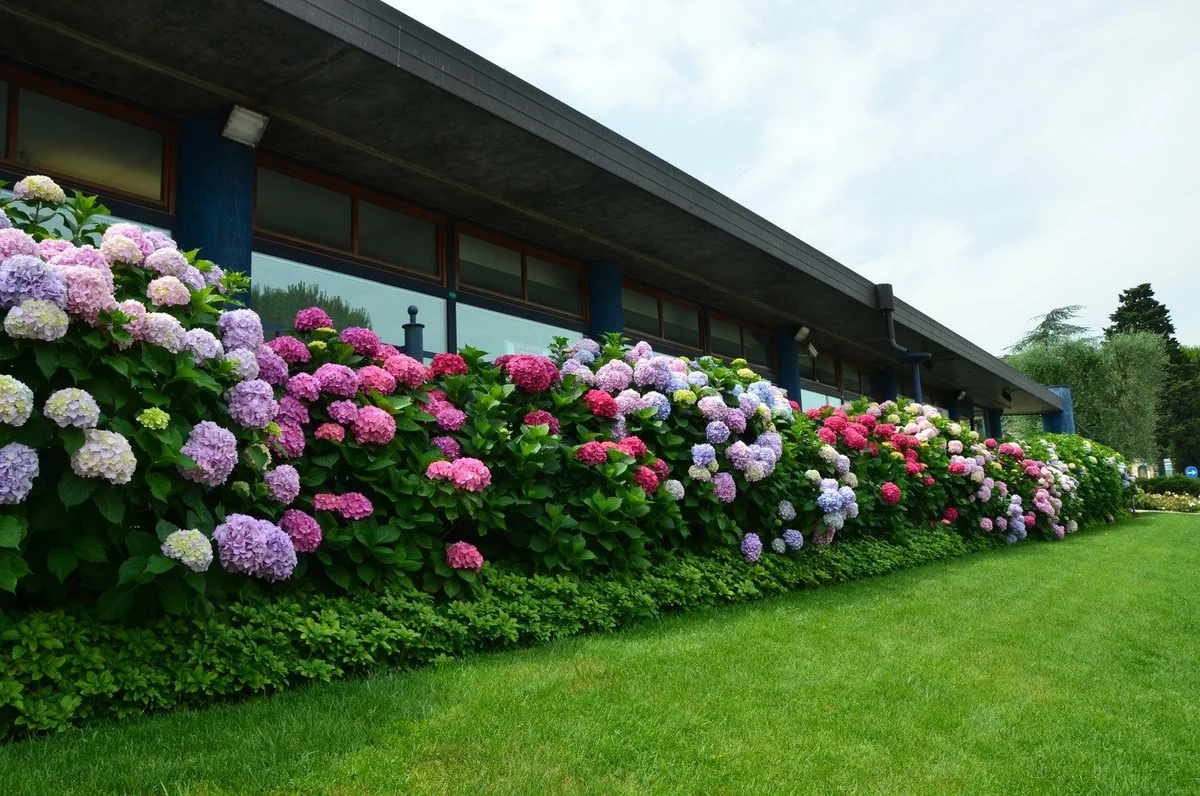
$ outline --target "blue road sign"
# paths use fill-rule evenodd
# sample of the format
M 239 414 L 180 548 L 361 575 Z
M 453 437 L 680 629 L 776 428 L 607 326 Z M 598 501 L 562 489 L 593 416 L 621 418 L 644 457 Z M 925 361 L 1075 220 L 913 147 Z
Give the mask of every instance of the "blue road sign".
M 1194 466 L 1190 466 L 1186 468 L 1185 473 L 1189 478 L 1196 478 L 1200 475 L 1200 471 Z

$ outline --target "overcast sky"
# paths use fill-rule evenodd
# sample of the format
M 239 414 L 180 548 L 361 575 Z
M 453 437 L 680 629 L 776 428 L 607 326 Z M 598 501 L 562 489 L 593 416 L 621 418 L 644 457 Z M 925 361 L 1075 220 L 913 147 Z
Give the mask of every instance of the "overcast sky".
M 899 296 L 994 353 L 1014 342 L 1036 316 L 1058 306 L 1083 303 L 1085 323 L 1101 328 L 1123 288 L 1149 280 L 1172 313 L 1182 343 L 1200 342 L 1200 1 L 1179 0 L 993 2 L 729 0 L 458 0 L 452 3 L 389 0 L 393 5 L 638 143 L 876 282 L 893 281 Z

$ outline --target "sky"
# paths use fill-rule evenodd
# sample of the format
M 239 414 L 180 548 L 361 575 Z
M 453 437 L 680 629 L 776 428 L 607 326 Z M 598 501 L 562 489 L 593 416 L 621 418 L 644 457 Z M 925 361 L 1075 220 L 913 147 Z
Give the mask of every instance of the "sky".
M 1124 288 L 1149 280 L 1171 312 L 1181 342 L 1200 345 L 1200 2 L 1189 0 L 955 2 L 852 0 L 457 0 L 453 3 L 389 0 L 392 5 L 632 140 L 874 281 L 893 283 L 899 297 L 990 351 L 999 354 L 1050 308 L 1083 304 L 1082 323 L 1100 330 Z

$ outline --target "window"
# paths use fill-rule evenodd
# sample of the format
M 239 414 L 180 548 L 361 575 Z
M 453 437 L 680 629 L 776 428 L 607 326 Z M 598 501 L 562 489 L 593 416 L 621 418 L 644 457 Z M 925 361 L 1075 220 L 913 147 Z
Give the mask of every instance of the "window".
M 626 285 L 622 290 L 622 308 L 625 330 L 636 337 L 647 336 L 700 352 L 703 348 L 701 329 L 701 313 L 699 307 L 680 302 L 653 292 Z
M 380 282 L 254 251 L 251 258 L 252 280 L 251 305 L 262 318 L 268 338 L 292 327 L 296 312 L 306 307 L 320 306 L 328 312 L 337 327 L 362 326 L 373 329 L 387 344 L 400 345 L 404 342 L 403 324 L 408 322 L 407 308 L 411 305 L 419 307 L 418 321 L 424 324 L 424 347 L 428 352 L 446 351 L 446 303 L 444 299 Z
M 828 405 L 836 407 L 842 405 L 842 399 L 837 395 L 831 395 L 824 392 L 802 388 L 800 404 L 803 411 L 807 411 L 813 409 L 818 409 Z
M 876 369 L 844 361 L 842 361 L 842 386 L 844 391 L 872 398 L 876 397 Z
M 268 156 L 261 156 L 256 179 L 255 226 L 259 232 L 294 243 L 298 242 L 439 280 L 442 274 L 442 260 L 440 248 L 441 222 L 436 216 L 419 209 L 406 206 L 362 188 L 300 169 Z
M 838 364 L 836 355 L 828 354 L 819 354 L 816 358 L 815 380 L 819 382 L 835 389 L 839 389 L 838 370 Z
M 773 334 L 768 330 L 749 324 L 719 317 L 710 316 L 708 327 L 709 331 L 709 347 L 712 354 L 727 358 L 744 358 L 752 368 L 767 371 L 775 370 L 774 343 Z
M 459 233 L 458 238 L 458 283 L 463 289 L 479 291 L 526 303 L 558 313 L 578 318 L 584 318 L 583 270 L 581 266 L 523 246 L 513 241 L 492 240 L 477 233 Z
M 175 129 L 168 121 L 40 79 L 0 67 L 0 148 L 0 159 L 23 173 L 42 173 L 87 188 L 165 207 L 171 205 L 170 187 L 175 145 Z
M 493 357 L 506 354 L 546 354 L 555 337 L 561 336 L 573 340 L 580 338 L 580 331 L 522 318 L 459 302 L 457 306 L 457 339 L 460 347 L 470 346 L 486 351 Z

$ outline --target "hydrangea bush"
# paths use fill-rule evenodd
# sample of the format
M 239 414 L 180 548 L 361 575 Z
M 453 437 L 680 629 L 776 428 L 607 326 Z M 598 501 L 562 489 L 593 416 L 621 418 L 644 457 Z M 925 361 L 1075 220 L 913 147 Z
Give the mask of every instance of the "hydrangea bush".
M 477 588 L 485 561 L 502 561 L 535 572 L 648 569 L 664 550 L 738 550 L 749 565 L 859 537 L 904 542 L 932 526 L 995 542 L 1061 537 L 1084 524 L 1109 519 L 1127 504 L 1131 478 L 1114 452 L 1076 437 L 989 441 L 924 405 L 865 401 L 806 412 L 741 360 L 672 357 L 614 335 L 604 340 L 556 341 L 550 356 L 508 355 L 489 361 L 481 350 L 439 354 L 428 364 L 400 353 L 367 328 L 337 329 L 319 306 L 300 311 L 290 332 L 267 342 L 259 316 L 236 301 L 248 281 L 177 247 L 168 237 L 126 223 L 105 227 L 94 220 L 104 209 L 85 197 L 67 198 L 46 178 L 27 178 L 0 215 L 0 363 L 0 587 L 28 606 L 97 598 L 109 617 L 130 610 L 180 612 L 235 591 L 250 593 L 298 578 L 335 589 L 376 588 L 396 581 L 452 596 Z

